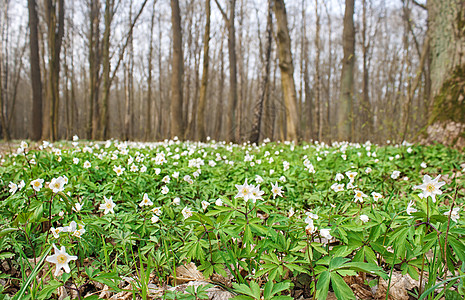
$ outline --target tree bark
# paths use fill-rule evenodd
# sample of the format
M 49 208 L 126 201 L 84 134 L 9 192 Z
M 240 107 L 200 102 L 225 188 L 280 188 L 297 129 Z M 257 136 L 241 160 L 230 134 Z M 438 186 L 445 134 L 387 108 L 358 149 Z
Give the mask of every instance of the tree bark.
M 271 0 L 268 0 L 267 26 L 266 29 L 265 57 L 264 62 L 262 68 L 262 77 L 258 93 L 258 98 L 254 108 L 254 116 L 252 128 L 250 136 L 250 142 L 258 144 L 260 136 L 262 119 L 263 113 L 263 106 L 265 99 L 266 92 L 269 80 L 271 59 L 272 28 L 272 9 Z
M 52 141 L 58 140 L 58 127 L 59 97 L 59 89 L 60 57 L 63 35 L 64 37 L 64 0 L 46 0 L 45 7 L 45 12 L 48 30 L 48 45 L 49 55 L 48 62 L 49 66 L 48 87 L 48 100 L 50 104 L 49 116 L 50 122 L 50 131 L 48 134 L 48 138 Z
M 222 14 L 228 29 L 228 43 L 229 65 L 229 83 L 228 106 L 228 113 L 226 117 L 226 125 L 227 139 L 230 141 L 237 141 L 239 137 L 235 136 L 235 128 L 237 125 L 236 119 L 237 101 L 237 62 L 236 55 L 235 20 L 235 12 L 236 0 L 229 0 L 229 18 L 226 14 L 218 2 L 218 0 L 215 1 Z
M 148 87 L 147 96 L 146 122 L 144 130 L 145 130 L 144 140 L 146 141 L 150 140 L 151 136 L 152 128 L 152 118 L 151 120 L 152 112 L 152 75 L 153 65 L 152 61 L 153 57 L 153 34 L 155 19 L 155 5 L 157 1 L 153 0 L 152 13 L 150 25 L 150 37 L 149 44 L 148 67 L 148 74 L 147 83 Z
M 29 22 L 29 26 L 30 34 L 29 32 L 30 55 L 31 75 L 32 97 L 32 106 L 31 139 L 35 141 L 40 140 L 42 132 L 42 86 L 40 68 L 38 37 L 38 29 L 39 23 L 37 11 L 37 4 L 35 0 L 28 0 Z
M 294 69 L 292 60 L 291 43 L 288 26 L 285 5 L 283 0 L 274 0 L 274 10 L 277 21 L 277 28 L 279 63 L 281 74 L 281 80 L 284 97 L 286 124 L 286 139 L 296 141 L 299 139 L 298 127 L 297 103 L 294 79 L 293 77 Z
M 354 76 L 355 54 L 355 33 L 353 16 L 354 14 L 354 0 L 346 0 L 345 7 L 343 38 L 343 50 L 344 54 L 342 71 L 341 76 L 341 82 L 339 104 L 338 110 L 337 127 L 338 139 L 347 141 L 352 139 L 353 135 L 352 125 L 353 121 L 352 119 L 353 105 Z
M 210 29 L 210 17 L 211 11 L 210 4 L 210 0 L 206 0 L 206 12 L 205 10 L 206 21 L 204 39 L 203 67 L 201 83 L 200 94 L 197 113 L 198 137 L 199 141 L 206 141 L 205 118 L 204 113 L 205 109 L 207 93 L 209 60 L 209 51 Z
M 456 0 L 432 0 L 427 3 L 428 10 L 429 28 L 431 36 L 430 50 L 431 58 L 431 82 L 432 104 L 430 109 L 429 124 L 438 123 L 444 126 L 448 123 L 452 122 L 459 123 L 454 127 L 458 128 L 457 137 L 450 141 L 443 140 L 446 143 L 458 143 L 462 148 L 465 144 L 465 101 L 465 9 L 465 2 Z
M 179 0 L 171 0 L 171 13 L 172 11 L 171 20 L 172 24 L 173 46 L 172 71 L 171 84 L 171 137 L 175 137 L 184 138 L 185 128 L 184 121 L 182 113 L 183 97 L 182 87 L 183 85 L 182 81 L 184 72 L 183 67 L 183 57 L 181 23 L 181 18 L 179 4 Z
M 314 121 L 313 124 L 315 124 L 314 128 L 317 130 L 317 134 L 316 138 L 320 141 L 322 140 L 322 131 L 323 113 L 321 101 L 321 87 L 320 56 L 321 52 L 320 37 L 320 27 L 321 29 L 320 20 L 320 16 L 318 8 L 318 0 L 315 0 L 315 9 L 316 21 L 315 25 L 316 29 L 315 38 L 315 48 L 316 52 L 315 69 L 315 85 L 314 92 L 315 108 L 316 112 L 314 116 L 312 116 Z
M 101 60 L 100 27 L 100 0 L 91 0 L 89 4 L 90 5 L 89 12 L 89 32 L 88 34 L 89 38 L 88 45 L 89 53 L 88 57 L 89 65 L 89 96 L 88 105 L 89 111 L 86 129 L 86 135 L 88 139 L 93 138 L 93 132 L 95 134 L 96 129 L 100 115 L 99 97 L 100 81 L 99 73 L 100 73 Z

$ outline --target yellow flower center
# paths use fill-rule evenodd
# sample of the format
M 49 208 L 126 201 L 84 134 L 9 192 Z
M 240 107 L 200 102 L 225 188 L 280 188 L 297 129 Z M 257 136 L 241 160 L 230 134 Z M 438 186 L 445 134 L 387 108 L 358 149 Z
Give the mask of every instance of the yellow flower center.
M 61 254 L 57 256 L 57 261 L 59 264 L 63 264 L 66 263 L 67 259 L 66 255 L 62 254 Z
M 426 190 L 429 192 L 431 192 L 435 191 L 436 188 L 435 187 L 433 184 L 429 184 L 426 186 Z
M 106 203 L 106 208 L 111 209 L 111 203 Z
M 362 197 L 361 193 L 359 191 L 356 195 L 356 197 Z

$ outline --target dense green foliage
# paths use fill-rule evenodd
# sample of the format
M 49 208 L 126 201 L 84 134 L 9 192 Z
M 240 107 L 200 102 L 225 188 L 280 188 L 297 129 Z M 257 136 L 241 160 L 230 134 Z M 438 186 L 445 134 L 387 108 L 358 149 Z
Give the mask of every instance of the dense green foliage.
M 119 282 L 123 276 L 137 277 L 134 292 L 147 299 L 147 284 L 154 273 L 157 285 L 173 284 L 177 267 L 193 261 L 207 279 L 214 273 L 233 280 L 232 290 L 241 299 L 288 299 L 298 274 L 309 274 L 311 295 L 323 300 L 331 288 L 339 299 L 356 299 L 343 277 L 366 273 L 374 279 L 366 284 L 372 286 L 381 278 L 388 280 L 394 269 L 428 283 L 420 293 L 448 278 L 460 276 L 447 282 L 455 292 L 464 295 L 462 276 L 465 266 L 464 223 L 460 216 L 464 201 L 464 153 L 440 145 L 432 146 L 403 145 L 385 146 L 338 143 L 331 146 L 320 144 L 265 143 L 259 146 L 218 143 L 186 143 L 175 141 L 148 144 L 110 141 L 104 143 L 77 142 L 31 147 L 23 143 L 16 153 L 4 156 L 1 169 L 0 234 L 0 261 L 20 271 L 19 282 L 10 280 L 18 275 L 5 273 L 0 276 L 11 284 L 0 293 L 0 300 L 16 293 L 18 299 L 54 299 L 58 287 L 75 285 L 81 294 L 88 282 L 100 282 L 119 292 Z M 67 254 L 77 256 L 77 260 L 67 259 L 71 273 L 57 273 L 51 263 L 45 274 L 53 279 L 40 282 L 27 271 L 35 269 L 27 258 L 51 261 L 51 244 L 58 248 L 65 246 Z M 166 293 L 165 298 L 205 298 L 205 288 L 182 295 Z M 424 177 L 442 175 L 445 184 Z M 436 182 L 422 191 L 421 183 Z M 44 179 L 43 185 L 31 185 L 36 179 Z M 45 266 L 39 263 L 34 271 Z

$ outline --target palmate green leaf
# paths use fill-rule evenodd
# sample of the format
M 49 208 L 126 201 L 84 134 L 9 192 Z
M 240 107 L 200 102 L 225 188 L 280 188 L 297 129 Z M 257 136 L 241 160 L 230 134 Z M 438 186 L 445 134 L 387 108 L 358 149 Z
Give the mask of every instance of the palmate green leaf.
M 356 299 L 354 294 L 352 290 L 350 288 L 345 282 L 341 276 L 334 272 L 333 271 L 330 275 L 331 281 L 331 285 L 335 293 L 337 299 L 341 300 L 345 300 L 345 299 L 349 300 Z
M 244 233 L 243 240 L 244 244 L 246 244 L 251 245 L 253 242 L 253 237 L 252 232 L 249 224 L 244 227 Z
M 272 293 L 272 292 L 274 285 L 273 281 L 269 280 L 270 281 L 267 281 L 264 287 L 264 290 L 263 295 L 264 299 L 270 299 L 273 294 Z
M 235 296 L 235 297 L 231 299 L 236 300 L 255 300 L 255 298 L 249 296 L 241 295 L 237 295 L 239 296 Z
M 53 280 L 46 284 L 46 285 L 43 289 L 39 291 L 37 298 L 39 300 L 51 299 L 50 298 L 53 292 L 55 292 L 59 287 L 63 286 L 63 283 L 55 280 Z
M 288 290 L 290 289 L 292 284 L 289 281 L 286 281 L 282 282 L 276 283 L 272 289 L 271 295 L 276 295 L 276 294 L 286 290 Z
M 383 270 L 383 269 L 375 264 L 370 263 L 358 262 L 348 262 L 343 265 L 342 268 L 347 269 L 351 269 L 359 272 L 363 272 L 373 274 L 375 274 L 387 280 L 388 276 Z
M 448 238 L 448 242 L 454 251 L 454 253 L 460 261 L 464 262 L 465 260 L 465 246 L 462 241 L 459 240 L 452 236 L 449 236 Z
M 329 270 L 335 270 L 339 268 L 345 264 L 346 262 L 350 261 L 350 259 L 341 257 L 335 257 L 331 259 L 329 265 Z
M 259 285 L 255 282 L 251 281 L 249 286 L 246 284 L 241 284 L 233 283 L 233 288 L 235 292 L 249 296 L 253 299 L 260 299 L 261 294 Z M 238 298 L 233 298 L 236 299 Z
M 318 300 L 325 300 L 327 297 L 330 281 L 330 273 L 327 269 L 319 275 L 317 279 L 316 290 L 316 296 Z

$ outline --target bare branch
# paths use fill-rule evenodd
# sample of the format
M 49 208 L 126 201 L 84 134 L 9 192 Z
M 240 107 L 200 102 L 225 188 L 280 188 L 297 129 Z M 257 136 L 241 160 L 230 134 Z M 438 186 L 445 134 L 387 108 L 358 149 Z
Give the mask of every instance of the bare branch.
M 418 0 L 412 0 L 413 4 L 414 4 L 421 8 L 425 10 L 428 10 L 426 6 L 418 2 L 416 1 Z
M 226 13 L 225 12 L 222 8 L 218 1 L 219 0 L 215 0 L 215 2 L 217 5 L 217 6 L 226 22 L 229 22 L 229 20 Z
M 119 58 L 111 77 L 110 78 L 110 85 L 114 78 L 119 67 L 124 56 L 125 50 L 127 47 L 131 38 L 134 27 L 144 8 L 148 0 L 144 0 L 140 9 L 133 22 L 132 23 L 124 44 L 122 48 L 120 48 Z

